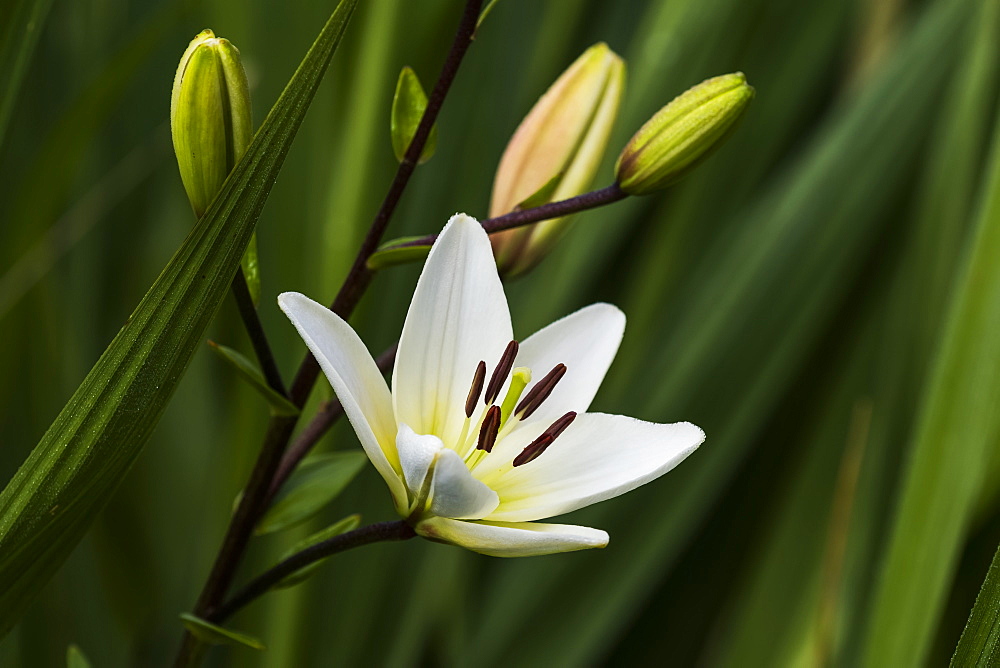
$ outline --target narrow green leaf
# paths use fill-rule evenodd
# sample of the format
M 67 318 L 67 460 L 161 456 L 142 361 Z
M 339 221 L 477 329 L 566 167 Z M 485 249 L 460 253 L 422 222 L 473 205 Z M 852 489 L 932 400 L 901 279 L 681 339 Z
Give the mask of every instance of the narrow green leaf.
M 300 411 L 296 406 L 269 386 L 257 366 L 247 358 L 233 349 L 210 340 L 208 344 L 211 350 L 233 367 L 241 377 L 249 383 L 267 402 L 273 415 L 284 416 L 291 416 L 298 415 Z
M 368 459 L 362 450 L 313 455 L 305 459 L 291 476 L 282 493 L 261 520 L 256 529 L 258 535 L 275 532 L 298 524 L 308 519 L 337 497 L 365 465 Z
M 424 260 L 430 251 L 431 245 L 403 246 L 398 246 L 420 238 L 419 235 L 395 239 L 385 243 L 374 253 L 370 256 L 366 263 L 369 269 L 375 271 L 398 265 L 407 264 Z
M 998 548 L 950 663 L 953 668 L 967 668 L 973 666 L 980 668 L 987 668 L 1000 664 L 1000 548 Z
M 218 197 L 193 230 L 17 473 L 0 496 L 0 636 L 8 633 L 28 603 L 63 562 L 128 471 L 152 431 L 185 370 L 207 326 L 224 297 L 285 156 L 358 1 L 343 0 L 331 16 L 259 130 L 249 150 L 226 181 Z
M 266 649 L 262 642 L 256 638 L 247 634 L 233 631 L 210 623 L 189 613 L 183 613 L 179 616 L 184 626 L 199 640 L 205 643 L 215 645 L 240 645 L 257 650 L 262 650 Z
M 77 645 L 72 644 L 67 647 L 66 662 L 66 668 L 91 668 L 91 664 L 82 651 Z
M 489 14 L 493 9 L 499 0 L 490 0 L 486 6 L 482 10 L 477 20 L 476 27 L 477 32 Z
M 899 505 L 875 595 L 865 654 L 865 666 L 921 665 L 925 660 L 961 553 L 1000 427 L 1000 336 L 1000 264 L 996 260 L 1000 255 L 1000 124 L 995 126 L 990 162 L 977 219 L 975 236 L 950 304 L 944 338 L 931 375 L 916 429 L 911 459 L 902 486 Z
M 397 160 L 402 161 L 415 134 L 427 105 L 427 97 L 415 72 L 409 67 L 404 67 L 400 73 L 392 104 L 390 128 L 392 145 Z M 437 132 L 436 123 L 431 130 L 418 162 L 423 163 L 430 159 L 436 150 Z
M 341 534 L 354 530 L 359 526 L 361 519 L 359 513 L 344 518 L 328 527 L 310 535 L 296 544 L 281 556 L 280 562 L 316 544 Z M 304 581 L 313 575 L 327 559 L 321 559 L 289 575 L 274 586 L 275 589 L 283 589 L 292 587 Z

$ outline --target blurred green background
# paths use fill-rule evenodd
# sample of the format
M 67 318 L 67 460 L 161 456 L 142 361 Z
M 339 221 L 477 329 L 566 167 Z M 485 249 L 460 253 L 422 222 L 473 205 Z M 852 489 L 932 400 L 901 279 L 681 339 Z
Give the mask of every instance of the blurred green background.
M 1000 223 L 994 139 L 1000 30 L 1000 2 L 963 0 L 655 0 L 612 3 L 595 0 L 499 0 L 473 44 L 442 113 L 437 155 L 416 172 L 388 236 L 434 232 L 457 210 L 484 217 L 496 164 L 510 134 L 548 84 L 589 45 L 604 40 L 629 63 L 625 99 L 597 186 L 610 182 L 616 150 L 660 105 L 706 77 L 740 69 L 758 92 L 745 119 L 722 150 L 670 191 L 580 215 L 572 233 L 535 272 L 507 286 L 518 336 L 597 299 L 620 304 L 630 319 L 622 350 L 593 408 L 658 421 L 693 420 L 709 433 L 705 445 L 677 470 L 651 485 L 567 518 L 611 532 L 608 550 L 517 560 L 493 559 L 424 541 L 371 546 L 337 557 L 304 586 L 268 595 L 234 620 L 232 627 L 260 636 L 269 650 L 215 649 L 208 657 L 214 666 L 510 665 L 903 666 L 948 662 L 1000 537 L 999 324 L 979 307 L 1000 282 L 1000 249 L 988 245 Z M 11 477 L 194 223 L 172 156 L 167 118 L 173 70 L 191 36 L 208 26 L 242 50 L 260 123 L 335 3 L 87 0 L 54 3 L 11 0 L 0 5 L 0 35 L 8 43 L 25 6 L 37 6 L 38 43 L 19 93 L 0 100 L 0 481 Z M 180 638 L 178 614 L 192 607 L 259 445 L 268 412 L 261 400 L 206 348 L 199 353 L 141 458 L 81 545 L 0 647 L 0 666 L 63 666 L 67 644 L 78 643 L 95 666 L 167 665 Z M 462 11 L 458 0 L 363 1 L 291 152 L 258 227 L 263 284 L 261 316 L 289 376 L 304 348 L 275 305 L 276 294 L 292 289 L 330 301 L 395 171 L 387 120 L 397 73 L 407 64 L 431 87 Z M 391 503 L 378 475 L 370 467 L 311 524 L 255 540 L 242 577 L 263 569 L 308 532 L 355 511 L 369 521 L 392 519 Z M 396 340 L 418 269 L 405 266 L 380 274 L 353 321 L 375 352 Z M 251 354 L 232 303 L 228 299 L 208 336 Z M 358 447 L 342 423 L 319 446 L 326 450 Z

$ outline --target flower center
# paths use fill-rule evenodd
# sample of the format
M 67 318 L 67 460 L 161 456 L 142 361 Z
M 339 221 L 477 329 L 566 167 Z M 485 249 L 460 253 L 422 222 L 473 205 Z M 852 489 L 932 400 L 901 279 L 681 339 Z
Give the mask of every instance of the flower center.
M 565 364 L 558 363 L 543 377 L 535 383 L 522 399 L 521 396 L 531 379 L 531 371 L 524 367 L 512 368 L 518 349 L 518 341 L 511 341 L 505 349 L 492 373 L 484 395 L 483 390 L 486 373 L 486 362 L 481 360 L 477 366 L 465 404 L 466 423 L 459 440 L 459 445 L 456 449 L 460 454 L 473 443 L 472 417 L 481 394 L 486 408 L 478 424 L 478 436 L 475 448 L 465 453 L 465 460 L 471 470 L 487 454 L 492 451 L 502 431 L 506 431 L 517 422 L 528 418 L 545 402 L 567 371 Z M 529 463 L 542 454 L 551 444 L 573 421 L 577 414 L 571 410 L 558 419 L 524 449 L 512 462 L 515 467 Z M 501 404 L 497 406 L 496 401 L 509 376 L 511 380 L 506 396 Z

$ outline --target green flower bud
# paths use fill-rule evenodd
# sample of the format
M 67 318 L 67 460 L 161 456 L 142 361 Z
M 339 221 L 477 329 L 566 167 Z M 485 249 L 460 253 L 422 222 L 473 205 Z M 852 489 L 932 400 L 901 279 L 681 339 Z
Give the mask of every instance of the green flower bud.
M 753 88 L 747 84 L 743 73 L 734 73 L 711 78 L 691 88 L 677 97 L 654 115 L 632 138 L 623 150 L 616 164 L 616 177 L 621 188 L 630 195 L 644 195 L 664 188 L 675 182 L 722 143 L 744 112 L 755 93 Z
M 174 81 L 171 99 L 171 129 L 174 147 L 183 184 L 196 215 L 200 218 L 210 205 L 229 173 L 245 152 L 253 137 L 249 88 L 238 50 L 228 40 L 217 38 L 211 30 L 204 30 L 196 36 L 182 56 Z
M 184 188 L 197 217 L 201 217 L 210 206 L 226 178 L 249 147 L 253 137 L 251 102 L 247 77 L 241 62 L 239 51 L 227 40 L 215 37 L 213 31 L 206 29 L 194 38 L 182 56 L 173 83 L 170 114 L 172 139 Z M 259 303 L 260 283 L 256 237 L 255 233 L 251 238 L 242 261 L 243 272 L 254 304 Z
M 557 79 L 526 116 L 512 137 L 502 157 L 495 177 L 490 210 L 491 217 L 576 196 L 589 190 L 604 154 L 624 88 L 625 64 L 605 43 L 599 43 L 589 48 Z M 523 273 L 535 266 L 566 232 L 571 217 L 565 217 L 492 234 L 491 238 L 499 268 L 507 277 Z

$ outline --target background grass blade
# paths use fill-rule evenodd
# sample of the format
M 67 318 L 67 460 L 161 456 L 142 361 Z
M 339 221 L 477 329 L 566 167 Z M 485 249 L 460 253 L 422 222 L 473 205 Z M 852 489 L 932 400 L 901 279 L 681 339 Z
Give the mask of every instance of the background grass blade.
M 975 237 L 949 308 L 946 331 L 921 410 L 914 445 L 876 595 L 865 655 L 866 666 L 919 665 L 925 658 L 932 639 L 932 629 L 942 611 L 949 582 L 954 573 L 990 459 L 990 449 L 1000 428 L 1000 417 L 995 408 L 1000 399 L 1000 342 L 994 334 L 1000 326 L 1000 266 L 994 261 L 1000 251 L 1000 133 L 995 134 L 989 172 L 984 183 Z
M 953 657 L 950 665 L 956 668 L 973 666 L 984 668 L 995 665 L 1000 661 L 1000 549 L 998 549 L 976 601 Z
M 225 183 L 217 199 L 174 256 L 130 318 L 0 496 L 0 633 L 6 633 L 32 598 L 71 551 L 135 459 L 177 385 L 205 329 L 224 296 L 284 158 L 355 7 L 354 0 L 342 0 L 272 110 L 244 157 Z

